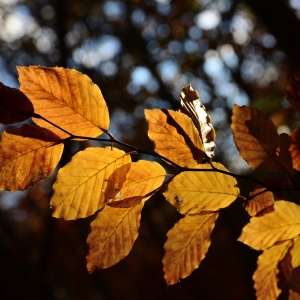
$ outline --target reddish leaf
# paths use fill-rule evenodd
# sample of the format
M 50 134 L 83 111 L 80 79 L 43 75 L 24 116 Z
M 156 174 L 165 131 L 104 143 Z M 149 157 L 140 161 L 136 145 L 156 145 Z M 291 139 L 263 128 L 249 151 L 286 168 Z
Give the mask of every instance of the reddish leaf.
M 17 89 L 6 86 L 0 82 L 0 123 L 7 124 L 11 124 L 23 121 L 33 116 L 34 112 L 34 109 L 32 104 L 25 94 Z

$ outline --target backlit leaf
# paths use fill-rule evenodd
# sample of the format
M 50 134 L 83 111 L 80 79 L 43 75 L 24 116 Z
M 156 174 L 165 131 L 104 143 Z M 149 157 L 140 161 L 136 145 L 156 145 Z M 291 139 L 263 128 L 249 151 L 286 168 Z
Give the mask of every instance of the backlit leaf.
M 115 264 L 128 255 L 132 248 L 134 243 L 138 236 L 138 231 L 140 223 L 141 211 L 144 203 L 140 204 L 130 208 L 113 208 L 106 205 L 103 210 L 99 212 L 91 224 L 91 230 L 88 236 L 87 243 L 89 246 L 89 251 L 87 257 L 87 268 L 90 273 L 97 269 L 107 268 Z
M 272 192 L 270 191 L 264 191 L 267 189 L 258 185 L 249 195 L 249 197 L 254 197 L 250 199 L 252 200 L 248 200 L 245 208 L 247 212 L 248 212 L 250 216 L 255 216 L 259 213 L 268 209 L 268 213 L 269 212 L 274 210 L 273 206 L 274 202 L 274 197 Z
M 262 217 L 255 217 L 251 218 L 249 223 L 243 228 L 242 233 L 238 240 L 244 243 L 257 250 L 261 250 L 269 248 L 277 242 L 282 241 L 296 237 L 300 232 L 300 206 L 290 202 L 284 201 L 276 201 L 274 204 L 274 211 L 267 214 Z
M 200 262 L 204 259 L 211 242 L 210 237 L 219 213 L 213 213 L 215 214 L 193 215 L 188 215 L 179 220 L 167 234 L 167 240 L 164 246 L 165 253 L 163 259 L 164 271 L 165 275 L 164 275 L 167 285 L 173 284 L 177 282 L 182 278 L 185 278 L 191 274 L 193 270 L 199 267 Z
M 105 192 L 106 202 L 115 207 L 130 207 L 136 205 L 149 198 L 155 190 L 161 186 L 164 180 L 165 176 L 165 171 L 163 167 L 156 162 L 152 162 L 140 160 L 131 164 L 130 168 L 126 175 L 126 179 L 124 183 L 120 183 L 113 181 L 109 178 L 107 187 Z
M 183 113 L 170 110 L 160 109 L 156 109 L 152 110 L 145 110 L 146 119 L 148 123 L 148 135 L 154 144 L 155 150 L 156 152 L 183 167 L 192 167 L 202 162 L 205 156 L 203 144 L 199 136 L 199 133 L 196 128 L 191 119 Z
M 60 138 L 48 130 L 37 126 L 29 125 L 26 124 L 19 128 L 10 129 L 3 133 L 0 143 L 0 189 L 5 190 L 13 191 L 26 189 L 40 180 L 48 177 L 53 172 L 61 157 L 63 149 L 63 145 L 62 144 L 51 146 L 54 142 L 59 142 Z
M 277 285 L 278 280 L 277 275 L 279 271 L 278 268 L 278 263 L 283 259 L 290 248 L 292 243 L 291 241 L 284 241 L 284 242 L 277 244 L 270 248 L 263 251 L 263 253 L 258 257 L 257 268 L 253 276 L 254 283 L 254 287 L 256 291 L 257 300 L 273 300 L 277 298 L 281 291 L 279 289 Z
M 23 121 L 31 117 L 34 112 L 33 106 L 29 99 L 27 98 L 25 94 L 18 90 L 17 89 L 6 86 L 0 82 L 0 123 L 7 124 L 11 124 Z
M 233 133 L 235 143 L 242 158 L 245 159 L 251 168 L 257 170 L 271 172 L 279 172 L 285 170 L 290 173 L 291 171 L 291 159 L 287 150 L 283 146 L 285 143 L 280 143 L 280 139 L 275 126 L 274 125 L 263 112 L 256 108 L 253 108 L 246 106 L 241 107 L 235 104 L 233 108 L 232 122 L 231 126 Z M 280 137 L 286 142 L 286 136 Z M 280 148 L 281 145 L 283 149 Z
M 169 202 L 178 209 L 181 214 L 194 214 L 199 213 L 202 211 L 214 211 L 226 207 L 232 203 L 239 194 L 239 190 L 236 179 L 231 176 L 226 175 L 219 172 L 212 171 L 210 164 L 201 164 L 193 167 L 211 171 L 206 171 L 201 172 L 197 171 L 193 171 L 183 172 L 176 176 L 168 185 L 167 190 L 164 195 Z M 213 163 L 214 167 L 227 172 L 226 168 L 219 163 Z
M 300 170 L 300 127 L 298 127 L 292 132 L 291 137 L 291 144 L 289 149 L 291 154 L 293 165 L 293 166 L 296 170 Z
M 118 168 L 123 165 L 127 164 L 131 162 L 130 156 L 123 151 L 109 147 L 104 148 L 88 148 L 75 154 L 70 162 L 60 169 L 57 175 L 57 178 L 53 186 L 54 192 L 50 204 L 54 208 L 53 215 L 55 217 L 70 220 L 87 217 L 94 213 L 106 204 L 104 194 L 108 181 L 109 176 Z
M 300 266 L 300 236 L 298 236 L 294 238 L 294 244 L 292 249 L 291 250 L 292 260 L 292 264 L 293 268 L 296 268 Z
M 211 123 L 211 118 L 207 113 L 204 105 L 200 101 L 200 97 L 197 91 L 193 89 L 190 84 L 182 88 L 180 95 L 180 99 L 181 99 L 179 111 L 185 114 L 191 118 L 198 131 L 204 147 L 206 153 L 211 159 L 214 155 L 214 151 L 216 146 L 214 141 L 216 136 L 215 131 Z
M 20 84 L 20 88 L 32 102 L 36 113 L 71 133 L 77 135 L 92 137 L 99 136 L 103 131 L 99 128 L 108 129 L 109 121 L 108 110 L 104 99 L 99 88 L 88 77 L 73 69 L 57 68 L 48 68 L 35 66 L 29 67 L 18 67 Z M 67 137 L 67 134 L 40 119 L 33 119 L 37 124 L 43 127 L 48 128 L 63 138 Z

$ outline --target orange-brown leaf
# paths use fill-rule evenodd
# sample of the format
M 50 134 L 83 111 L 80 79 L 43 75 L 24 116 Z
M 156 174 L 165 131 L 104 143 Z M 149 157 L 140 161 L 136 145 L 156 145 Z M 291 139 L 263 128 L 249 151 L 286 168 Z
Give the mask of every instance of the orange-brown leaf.
M 287 88 L 287 99 L 294 108 L 300 115 L 300 79 L 298 78 L 294 78 L 291 82 L 289 86 Z
M 115 264 L 128 255 L 132 248 L 134 243 L 137 238 L 143 204 L 143 203 L 130 208 L 113 208 L 106 205 L 103 210 L 99 212 L 91 224 L 91 230 L 88 236 L 87 243 L 89 246 L 89 251 L 87 257 L 87 268 L 90 273 L 97 269 L 107 268 Z
M 215 211 L 221 208 L 227 207 L 229 205 L 234 201 L 239 194 L 239 190 L 236 179 L 231 176 L 226 175 L 219 172 L 212 172 L 212 167 L 208 164 L 203 164 L 193 167 L 203 169 L 203 171 L 193 171 L 183 172 L 176 176 L 168 185 L 167 191 L 163 193 L 166 198 L 172 205 L 176 207 L 181 214 L 195 214 L 205 210 L 206 211 Z M 227 172 L 226 168 L 219 163 L 213 163 L 214 167 Z
M 289 160 L 291 162 L 289 153 L 283 148 L 284 143 L 280 143 L 280 138 L 274 125 L 263 112 L 256 108 L 253 108 L 246 106 L 241 107 L 235 104 L 233 109 L 232 122 L 231 127 L 233 132 L 234 140 L 242 158 L 245 159 L 251 168 L 257 170 L 271 172 L 277 172 L 285 170 L 290 173 L 291 171 L 291 165 L 287 164 Z M 281 138 L 286 141 L 285 137 Z M 281 145 L 283 149 L 280 148 Z
M 0 142 L 0 189 L 9 191 L 24 190 L 38 181 L 47 177 L 52 173 L 60 159 L 62 154 L 63 148 L 63 144 L 52 146 L 53 142 L 59 142 L 60 138 L 48 130 L 37 126 L 29 125 L 24 124 L 21 128 L 17 128 L 8 130 L 2 134 L 2 138 Z
M 191 274 L 193 270 L 199 267 L 200 263 L 204 258 L 211 243 L 210 237 L 219 213 L 212 213 L 214 214 L 194 215 L 188 215 L 179 220 L 167 234 L 167 241 L 164 246 L 165 253 L 163 259 L 164 271 L 165 275 L 164 276 L 168 286 L 177 282 L 182 278 L 185 278 Z
M 52 216 L 59 218 L 63 218 L 67 220 L 71 220 L 80 218 L 84 218 L 91 215 L 106 205 L 104 194 L 108 181 L 109 176 L 118 168 L 131 162 L 130 155 L 126 154 L 124 151 L 109 147 L 103 148 L 93 148 L 91 147 L 79 152 L 73 156 L 72 160 L 62 168 L 58 172 L 56 181 L 53 186 L 54 192 L 50 204 L 54 210 Z
M 57 68 L 48 68 L 35 66 L 29 67 L 18 67 L 20 86 L 21 91 L 24 92 L 33 104 L 36 113 L 71 133 L 77 135 L 92 137 L 96 137 L 102 133 L 101 127 L 107 131 L 109 123 L 109 118 L 107 106 L 100 90 L 88 77 L 73 69 Z M 63 138 L 67 137 L 67 134 L 40 119 L 33 119 L 37 124 L 43 127 L 50 129 L 58 135 Z
M 0 82 L 0 123 L 7 124 L 11 124 L 23 121 L 33 116 L 34 111 L 33 106 L 29 99 L 27 98 L 25 94 L 18 90 L 17 89 L 6 86 Z
M 277 275 L 279 271 L 278 268 L 278 264 L 285 256 L 291 247 L 292 241 L 284 241 L 284 242 L 277 244 L 270 248 L 263 251 L 263 253 L 258 257 L 257 268 L 253 276 L 254 283 L 254 287 L 256 291 L 257 300 L 272 300 L 276 299 L 281 292 L 277 285 L 278 280 Z
M 295 237 L 300 234 L 300 206 L 290 202 L 284 201 L 276 201 L 274 204 L 274 211 L 267 214 L 262 217 L 255 217 L 251 218 L 250 222 L 243 228 L 242 233 L 238 240 L 244 243 L 257 250 L 261 250 L 266 249 L 278 242 L 294 238 Z
M 148 135 L 154 144 L 155 150 L 156 152 L 183 167 L 192 167 L 202 162 L 205 156 L 203 144 L 199 136 L 199 133 L 192 121 L 189 117 L 182 113 L 164 109 L 155 109 L 153 110 L 145 110 L 146 119 L 148 123 Z
M 274 197 L 272 192 L 270 191 L 264 191 L 267 189 L 260 186 L 257 186 L 249 195 L 251 198 L 247 203 L 246 207 L 245 207 L 250 216 L 255 216 L 259 213 L 266 210 L 267 208 L 268 212 L 269 212 L 274 210 L 273 206 L 274 202 Z
M 292 132 L 291 137 L 291 142 L 289 150 L 291 154 L 293 166 L 296 170 L 300 170 L 300 127 L 298 127 Z
M 147 200 L 162 184 L 164 180 L 165 176 L 165 171 L 163 167 L 156 162 L 152 162 L 141 160 L 132 163 L 130 168 L 125 175 L 127 179 L 122 183 L 123 179 L 119 182 L 110 178 L 109 177 L 108 185 L 105 192 L 106 201 L 115 207 L 130 207 L 139 204 L 143 200 Z M 112 175 L 114 176 L 115 171 Z

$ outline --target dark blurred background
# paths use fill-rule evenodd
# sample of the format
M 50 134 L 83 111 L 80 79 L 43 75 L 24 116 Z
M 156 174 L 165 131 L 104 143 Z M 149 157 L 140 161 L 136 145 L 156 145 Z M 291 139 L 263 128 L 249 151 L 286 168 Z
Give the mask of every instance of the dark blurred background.
M 230 129 L 230 117 L 233 104 L 250 105 L 260 108 L 270 116 L 280 132 L 290 132 L 298 123 L 285 98 L 285 89 L 292 75 L 298 72 L 300 48 L 300 0 L 250 0 L 246 1 L 230 0 L 164 0 L 96 1 L 0 0 L 0 81 L 12 87 L 19 87 L 16 66 L 42 65 L 74 68 L 88 75 L 100 88 L 107 102 L 111 118 L 110 130 L 118 139 L 149 151 L 153 148 L 146 134 L 147 128 L 143 112 L 144 108 L 159 108 L 178 109 L 180 88 L 189 83 L 198 91 L 217 131 L 215 160 L 222 163 L 233 172 L 243 173 L 250 172 L 235 148 Z M 167 232 L 181 216 L 159 195 L 147 201 L 142 216 L 140 234 L 130 255 L 115 266 L 89 275 L 86 270 L 85 259 L 88 249 L 86 243 L 91 217 L 85 220 L 65 221 L 51 218 L 49 205 L 55 173 L 49 179 L 42 181 L 28 191 L 13 193 L 0 191 L 0 299 L 88 299 L 92 300 L 139 299 L 256 299 L 251 278 L 256 266 L 257 252 L 236 241 L 248 218 L 242 207 L 237 205 L 221 213 L 212 236 L 212 244 L 201 266 L 189 277 L 167 288 L 164 281 L 162 267 L 163 246 Z M 68 162 L 75 152 L 89 146 L 102 146 L 95 142 L 70 142 L 66 147 L 60 166 Z M 246 196 L 253 186 L 241 181 L 242 192 Z M 2 132 L 7 127 L 0 125 Z

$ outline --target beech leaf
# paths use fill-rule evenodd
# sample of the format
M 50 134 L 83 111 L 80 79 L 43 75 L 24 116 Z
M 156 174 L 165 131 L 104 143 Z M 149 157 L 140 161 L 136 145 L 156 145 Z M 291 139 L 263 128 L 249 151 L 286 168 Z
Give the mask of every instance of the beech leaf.
M 11 124 L 23 121 L 33 116 L 34 112 L 34 109 L 32 104 L 25 94 L 19 90 L 14 88 L 9 87 L 0 82 L 0 123 L 5 124 Z
M 201 172 L 197 171 L 189 171 L 183 172 L 178 175 L 168 184 L 167 191 L 163 193 L 166 198 L 172 205 L 176 207 L 181 214 L 194 214 L 199 213 L 202 211 L 215 211 L 228 206 L 236 199 L 239 194 L 239 190 L 236 179 L 231 176 L 226 175 L 219 172 L 211 171 L 212 167 L 208 164 L 201 164 L 194 167 L 199 169 L 210 170 Z M 219 163 L 213 163 L 213 166 L 221 170 L 226 171 L 226 168 Z
M 262 217 L 252 217 L 247 225 L 243 227 L 242 233 L 238 240 L 244 243 L 257 250 L 261 250 L 269 248 L 277 242 L 286 240 L 291 239 L 299 235 L 300 231 L 300 206 L 293 203 L 281 200 L 274 203 L 274 211 L 267 214 Z
M 117 181 L 109 178 L 107 187 L 105 192 L 106 202 L 112 206 L 117 207 L 130 207 L 139 204 L 143 200 L 147 200 L 162 184 L 164 180 L 165 176 L 165 169 L 159 164 L 155 162 L 151 162 L 142 160 L 131 163 L 130 168 L 125 175 L 126 177 L 124 183 L 120 183 Z M 112 175 L 117 172 L 118 174 L 119 167 Z
M 214 129 L 211 123 L 211 118 L 207 113 L 204 105 L 200 101 L 200 97 L 197 91 L 193 89 L 190 84 L 182 88 L 180 95 L 180 99 L 181 99 L 179 111 L 185 114 L 191 118 L 194 124 L 198 131 L 204 147 L 206 155 L 211 159 L 214 155 L 214 151 L 216 147 L 214 140 L 215 140 L 216 134 Z
M 287 99 L 297 112 L 300 114 L 300 79 L 298 78 L 293 78 L 293 79 L 290 84 L 287 88 Z
M 48 68 L 37 66 L 29 67 L 17 67 L 19 74 L 20 88 L 32 102 L 36 113 L 71 133 L 75 135 L 93 137 L 99 136 L 103 132 L 100 128 L 107 130 L 109 123 L 109 116 L 107 106 L 100 90 L 87 76 L 73 69 L 57 68 Z M 41 119 L 33 119 L 37 124 L 54 132 L 62 138 L 68 137 L 68 135 L 62 131 Z
M 154 148 L 156 152 L 183 167 L 192 167 L 202 162 L 205 156 L 203 144 L 199 136 L 199 133 L 192 121 L 189 117 L 182 113 L 164 109 L 155 109 L 153 110 L 145 110 L 145 114 L 148 125 L 148 135 L 154 144 Z
M 273 206 L 274 204 L 274 197 L 272 192 L 270 191 L 264 191 L 267 189 L 258 185 L 249 195 L 249 197 L 254 197 L 250 200 L 248 200 L 245 208 L 247 212 L 248 212 L 250 216 L 256 216 L 259 212 L 262 217 L 262 213 L 267 211 L 267 213 L 274 210 Z
M 59 142 L 60 138 L 49 130 L 36 126 L 26 124 L 19 128 L 10 129 L 3 133 L 0 142 L 0 189 L 9 191 L 24 190 L 41 180 L 46 178 L 53 172 L 61 157 L 63 149 L 63 145 L 61 144 L 53 146 L 53 142 Z
M 233 133 L 234 141 L 239 151 L 241 157 L 246 160 L 248 164 L 252 169 L 270 172 L 279 172 L 285 170 L 291 174 L 292 172 L 292 168 L 290 155 L 285 147 L 289 147 L 286 144 L 288 138 L 285 136 L 280 137 L 285 143 L 280 142 L 280 138 L 274 125 L 270 119 L 261 111 L 259 109 L 246 106 L 241 107 L 235 104 L 233 108 L 232 122 L 231 126 Z
M 253 276 L 254 283 L 254 287 L 256 291 L 257 300 L 272 300 L 277 298 L 281 292 L 277 285 L 278 281 L 277 277 L 278 271 L 279 273 L 278 266 L 279 262 L 283 259 L 289 250 L 292 244 L 292 241 L 285 241 L 271 247 L 271 248 L 264 250 L 262 254 L 258 257 L 257 268 Z
M 291 142 L 289 150 L 291 154 L 293 166 L 296 170 L 300 170 L 300 127 L 298 127 L 292 132 L 291 137 Z
M 167 234 L 167 240 L 164 246 L 165 253 L 163 259 L 164 271 L 165 275 L 164 276 L 168 286 L 177 282 L 182 278 L 186 278 L 188 276 L 197 268 L 198 268 L 200 263 L 204 258 L 211 243 L 210 237 L 219 213 L 212 213 L 214 214 L 194 215 L 188 215 L 179 220 Z
M 103 148 L 93 148 L 91 147 L 79 152 L 73 156 L 72 160 L 59 170 L 56 181 L 53 186 L 54 193 L 49 204 L 53 207 L 53 216 L 59 218 L 63 218 L 67 220 L 72 220 L 80 218 L 84 218 L 91 215 L 106 205 L 104 194 L 108 181 L 109 176 L 118 168 L 123 165 L 130 163 L 131 161 L 130 155 L 126 154 L 124 151 L 109 147 Z
M 99 212 L 91 224 L 91 230 L 88 236 L 87 243 L 89 246 L 89 251 L 87 257 L 87 268 L 90 274 L 97 269 L 107 268 L 115 264 L 128 255 L 132 248 L 134 243 L 138 236 L 138 232 L 143 204 L 144 203 L 128 208 L 113 208 L 106 205 L 103 210 Z
M 293 268 L 295 268 L 300 267 L 300 236 L 298 236 L 294 238 L 294 244 L 292 249 L 291 250 L 292 260 L 292 264 Z

